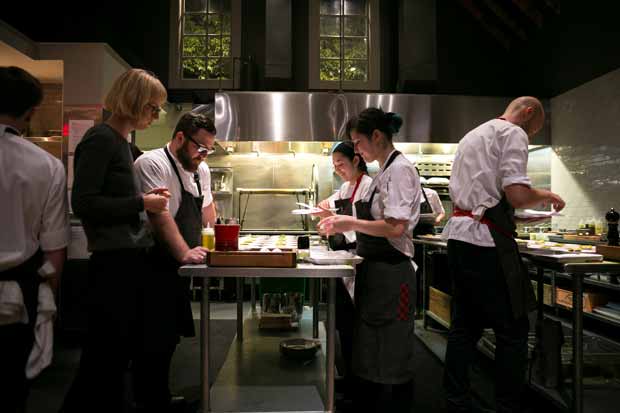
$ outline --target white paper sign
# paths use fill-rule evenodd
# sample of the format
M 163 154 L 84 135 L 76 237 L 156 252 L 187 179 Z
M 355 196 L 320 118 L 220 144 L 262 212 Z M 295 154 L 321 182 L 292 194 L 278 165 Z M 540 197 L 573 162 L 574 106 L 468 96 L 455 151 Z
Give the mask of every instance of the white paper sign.
M 95 123 L 94 120 L 69 120 L 69 139 L 68 143 L 69 147 L 69 153 L 73 153 L 77 145 L 80 141 L 84 135 L 87 130 L 94 126 Z

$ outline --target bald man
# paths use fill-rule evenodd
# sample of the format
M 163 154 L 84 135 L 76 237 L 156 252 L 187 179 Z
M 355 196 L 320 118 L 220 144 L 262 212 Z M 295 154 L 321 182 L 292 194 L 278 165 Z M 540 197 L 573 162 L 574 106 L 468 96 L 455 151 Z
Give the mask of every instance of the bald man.
M 529 140 L 543 127 L 545 115 L 540 101 L 532 97 L 520 97 L 510 103 L 501 117 L 486 122 L 467 133 L 460 142 L 455 156 L 449 188 L 455 211 L 443 231 L 442 236 L 448 243 L 448 256 L 450 271 L 454 281 L 452 318 L 445 361 L 444 383 L 449 409 L 454 412 L 471 412 L 468 371 L 476 344 L 485 328 L 493 328 L 496 336 L 496 399 L 498 412 L 521 412 L 520 402 L 527 364 L 528 313 L 535 308 L 535 300 L 530 280 L 514 239 L 515 228 L 514 209 L 534 207 L 551 204 L 557 212 L 564 207 L 564 202 L 558 195 L 546 190 L 532 188 L 530 179 L 526 176 Z

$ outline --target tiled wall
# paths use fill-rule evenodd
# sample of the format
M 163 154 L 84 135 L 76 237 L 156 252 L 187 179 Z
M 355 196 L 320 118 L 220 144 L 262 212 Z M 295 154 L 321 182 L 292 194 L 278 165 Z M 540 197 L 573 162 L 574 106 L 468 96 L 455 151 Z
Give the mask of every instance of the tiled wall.
M 555 229 L 575 229 L 580 221 L 591 217 L 604 220 L 604 213 L 612 207 L 620 210 L 620 68 L 556 97 L 551 100 L 552 159 L 551 164 L 551 188 L 567 202 L 563 217 L 555 217 L 552 224 Z

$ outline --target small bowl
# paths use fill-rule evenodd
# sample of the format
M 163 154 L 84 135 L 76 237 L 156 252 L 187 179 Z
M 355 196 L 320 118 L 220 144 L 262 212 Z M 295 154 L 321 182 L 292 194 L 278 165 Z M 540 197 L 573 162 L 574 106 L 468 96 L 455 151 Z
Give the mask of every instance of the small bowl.
M 320 342 L 301 338 L 296 338 L 292 339 L 288 339 L 280 342 L 280 351 L 283 356 L 290 359 L 304 361 L 309 360 L 315 357 L 316 353 L 320 348 L 321 346 Z

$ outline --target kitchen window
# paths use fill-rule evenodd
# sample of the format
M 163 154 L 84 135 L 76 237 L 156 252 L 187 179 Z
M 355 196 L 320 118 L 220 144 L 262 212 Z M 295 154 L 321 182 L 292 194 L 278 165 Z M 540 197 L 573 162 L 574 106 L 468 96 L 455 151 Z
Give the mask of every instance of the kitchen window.
M 172 0 L 172 18 L 170 68 L 170 88 L 224 88 L 229 89 L 234 87 L 235 58 L 240 55 L 240 14 L 241 0 Z
M 378 20 L 378 0 L 316 0 L 310 2 L 310 46 L 309 50 L 310 74 L 309 84 L 311 89 L 335 89 L 374 90 L 379 89 L 379 60 L 378 43 L 379 39 Z

